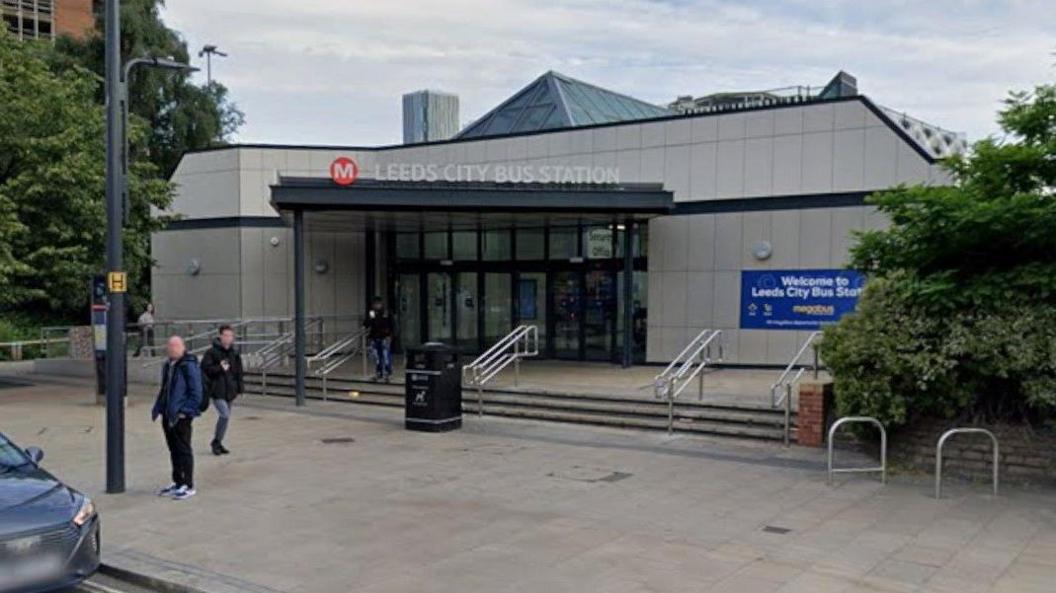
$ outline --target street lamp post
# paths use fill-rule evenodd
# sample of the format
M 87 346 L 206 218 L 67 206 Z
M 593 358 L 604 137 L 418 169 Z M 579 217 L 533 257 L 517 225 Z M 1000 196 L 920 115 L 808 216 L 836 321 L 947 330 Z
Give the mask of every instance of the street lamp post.
M 227 57 L 226 53 L 219 51 L 217 45 L 207 44 L 199 51 L 198 56 L 206 58 L 207 70 L 207 85 L 211 86 L 212 79 L 211 74 L 211 60 L 214 55 L 220 57 Z
M 162 58 L 138 58 L 130 61 L 121 69 L 119 0 L 105 0 L 105 54 L 107 123 L 106 144 L 106 212 L 107 222 L 106 261 L 109 302 L 107 319 L 106 340 L 106 492 L 111 493 L 125 492 L 124 449 L 124 399 L 126 387 L 124 338 L 126 277 L 123 268 L 123 253 L 122 232 L 123 228 L 128 154 L 125 124 L 127 108 L 127 78 L 133 67 L 141 64 L 173 69 L 194 70 L 190 66 Z

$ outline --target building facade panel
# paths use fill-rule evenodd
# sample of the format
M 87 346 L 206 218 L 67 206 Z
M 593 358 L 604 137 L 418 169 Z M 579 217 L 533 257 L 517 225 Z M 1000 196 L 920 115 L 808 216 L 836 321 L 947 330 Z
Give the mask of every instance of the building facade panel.
M 191 229 L 181 225 L 154 235 L 154 291 L 164 317 L 281 316 L 292 314 L 292 236 L 270 204 L 270 187 L 282 175 L 324 177 L 336 156 L 352 156 L 359 164 L 361 177 L 369 178 L 411 165 L 486 165 L 487 179 L 495 179 L 496 165 L 514 165 L 616 168 L 620 183 L 658 182 L 675 195 L 676 213 L 650 221 L 644 265 L 648 271 L 643 289 L 646 333 L 643 340 L 649 362 L 667 362 L 704 326 L 724 330 L 727 362 L 745 364 L 782 364 L 810 332 L 740 329 L 741 272 L 745 270 L 838 268 L 846 263 L 853 231 L 885 226 L 884 216 L 859 201 L 866 193 L 900 183 L 949 183 L 948 176 L 860 100 L 725 113 L 513 136 L 372 149 L 305 148 L 251 146 L 189 154 L 181 162 L 172 180 L 179 185 L 174 210 L 189 220 L 219 218 L 275 219 L 272 226 L 251 225 L 238 229 Z M 361 232 L 308 232 L 306 266 L 309 314 L 354 316 L 365 309 L 365 247 Z M 379 245 L 377 292 L 396 279 L 385 277 L 385 245 Z M 201 271 L 193 277 L 186 270 L 189 260 L 201 259 Z M 762 258 L 757 251 L 765 243 L 770 252 Z

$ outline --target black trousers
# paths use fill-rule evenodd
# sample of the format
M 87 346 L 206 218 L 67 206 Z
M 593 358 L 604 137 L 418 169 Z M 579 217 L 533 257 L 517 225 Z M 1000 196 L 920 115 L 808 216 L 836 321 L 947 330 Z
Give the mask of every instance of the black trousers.
M 192 418 L 180 418 L 172 427 L 163 417 L 162 424 L 167 446 L 169 450 L 172 468 L 172 482 L 179 486 L 194 487 L 193 477 L 194 461 L 192 443 Z

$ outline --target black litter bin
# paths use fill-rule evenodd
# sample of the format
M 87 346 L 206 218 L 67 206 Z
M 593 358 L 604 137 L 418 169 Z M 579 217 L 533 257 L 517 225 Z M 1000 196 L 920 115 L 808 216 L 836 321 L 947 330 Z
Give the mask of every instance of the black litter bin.
M 430 342 L 423 345 L 406 349 L 405 412 L 405 429 L 412 430 L 438 432 L 460 429 L 462 420 L 461 369 L 459 352 L 444 343 Z

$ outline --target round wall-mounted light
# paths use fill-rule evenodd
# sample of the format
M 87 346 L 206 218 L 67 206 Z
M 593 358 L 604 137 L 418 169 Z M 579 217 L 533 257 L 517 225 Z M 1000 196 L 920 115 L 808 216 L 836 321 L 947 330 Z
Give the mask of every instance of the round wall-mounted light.
M 754 258 L 761 261 L 769 258 L 772 254 L 773 249 L 771 243 L 765 240 L 759 240 L 752 244 L 751 251 Z
M 272 236 L 269 240 L 269 244 L 273 247 L 277 247 L 281 242 L 280 238 L 277 236 Z
M 186 273 L 191 276 L 195 276 L 199 274 L 201 270 L 201 261 L 197 258 L 191 258 L 188 262 L 186 266 Z
M 314 271 L 318 274 L 324 274 L 329 270 L 329 265 L 327 261 L 323 258 L 319 258 L 314 261 L 313 267 Z

